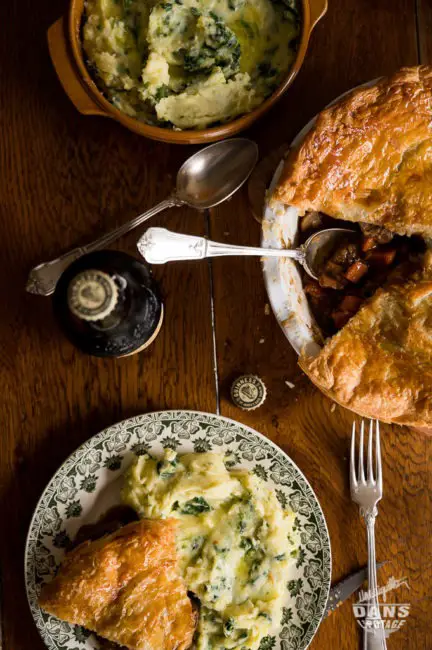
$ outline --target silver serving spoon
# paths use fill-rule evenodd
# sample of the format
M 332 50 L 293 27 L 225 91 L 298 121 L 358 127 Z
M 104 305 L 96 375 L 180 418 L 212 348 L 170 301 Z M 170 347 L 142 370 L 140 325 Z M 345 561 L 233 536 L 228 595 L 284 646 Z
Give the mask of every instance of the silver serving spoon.
M 26 290 L 31 293 L 46 296 L 52 294 L 59 278 L 65 269 L 75 260 L 85 254 L 105 247 L 163 210 L 176 206 L 188 205 L 199 210 L 211 208 L 230 198 L 245 182 L 253 170 L 258 158 L 258 147 L 253 141 L 243 138 L 236 138 L 213 144 L 199 151 L 186 160 L 178 171 L 175 190 L 173 194 L 155 206 L 126 223 L 85 246 L 75 248 L 55 259 L 38 265 L 29 274 Z
M 149 264 L 161 264 L 172 261 L 205 259 L 209 257 L 232 256 L 254 256 L 290 258 L 300 262 L 308 274 L 313 278 L 317 280 L 323 265 L 337 245 L 343 241 L 358 239 L 359 235 L 356 231 L 347 229 L 335 228 L 320 231 L 311 235 L 303 245 L 295 249 L 275 249 L 230 245 L 208 240 L 202 237 L 179 234 L 163 228 L 154 227 L 148 229 L 137 243 L 137 249 Z

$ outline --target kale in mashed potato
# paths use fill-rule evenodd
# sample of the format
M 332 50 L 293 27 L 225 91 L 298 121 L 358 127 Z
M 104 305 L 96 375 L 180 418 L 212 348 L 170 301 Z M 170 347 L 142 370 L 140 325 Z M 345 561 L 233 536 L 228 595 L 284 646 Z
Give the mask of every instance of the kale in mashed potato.
M 286 587 L 298 549 L 294 512 L 285 512 L 272 488 L 252 472 L 226 469 L 222 454 L 212 452 L 180 454 L 165 448 L 163 458 L 156 459 L 141 454 L 128 469 L 122 492 L 122 499 L 143 518 L 173 518 L 177 520 L 176 537 L 179 568 L 187 587 L 200 601 L 199 616 L 194 646 L 195 650 L 259 650 L 261 643 L 279 624 L 286 595 Z
M 89 65 L 99 86 L 111 103 L 124 113 L 148 123 L 180 129 L 203 128 L 218 122 L 225 122 L 252 110 L 273 92 L 294 60 L 300 25 L 300 14 L 295 0 L 166 0 L 158 3 L 153 0 L 87 0 L 83 32 L 83 45 Z

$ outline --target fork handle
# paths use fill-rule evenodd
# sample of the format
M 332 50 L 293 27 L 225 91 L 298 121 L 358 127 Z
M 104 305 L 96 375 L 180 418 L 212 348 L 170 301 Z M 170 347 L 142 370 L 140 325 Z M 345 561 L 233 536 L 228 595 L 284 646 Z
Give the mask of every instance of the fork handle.
M 376 564 L 375 533 L 375 521 L 377 514 L 377 509 L 375 505 L 371 510 L 363 513 L 365 520 L 367 532 L 368 552 L 368 590 L 371 596 L 368 600 L 367 613 L 365 620 L 365 625 L 363 641 L 363 650 L 386 650 L 387 646 L 385 638 L 385 634 L 379 609 Z

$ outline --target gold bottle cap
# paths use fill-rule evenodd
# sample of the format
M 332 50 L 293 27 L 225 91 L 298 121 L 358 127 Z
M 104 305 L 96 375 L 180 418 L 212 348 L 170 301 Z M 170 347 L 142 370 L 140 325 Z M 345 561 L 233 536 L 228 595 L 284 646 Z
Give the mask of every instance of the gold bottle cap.
M 92 269 L 88 269 L 75 276 L 71 281 L 68 288 L 67 297 L 68 305 L 71 312 L 79 318 L 88 321 L 95 321 L 103 319 L 113 311 L 118 301 L 118 289 L 116 283 L 110 275 L 99 270 Z
M 252 410 L 262 405 L 266 398 L 267 391 L 264 383 L 258 376 L 252 375 L 245 375 L 237 378 L 233 383 L 231 387 L 231 397 L 234 404 L 244 410 Z

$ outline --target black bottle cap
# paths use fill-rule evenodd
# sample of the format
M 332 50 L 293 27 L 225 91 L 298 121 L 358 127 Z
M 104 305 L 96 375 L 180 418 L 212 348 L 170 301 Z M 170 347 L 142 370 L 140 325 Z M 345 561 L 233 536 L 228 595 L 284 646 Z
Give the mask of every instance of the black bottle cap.
M 91 253 L 83 256 L 71 264 L 60 277 L 53 295 L 53 309 L 58 322 L 64 333 L 74 345 L 87 354 L 102 357 L 123 357 L 144 349 L 154 340 L 160 329 L 163 319 L 163 306 L 158 287 L 153 279 L 150 267 L 134 257 L 122 252 L 106 250 Z
M 259 376 L 251 375 L 244 375 L 237 378 L 233 383 L 231 387 L 231 397 L 234 404 L 244 410 L 252 410 L 262 405 L 266 398 L 267 391 L 264 383 Z

